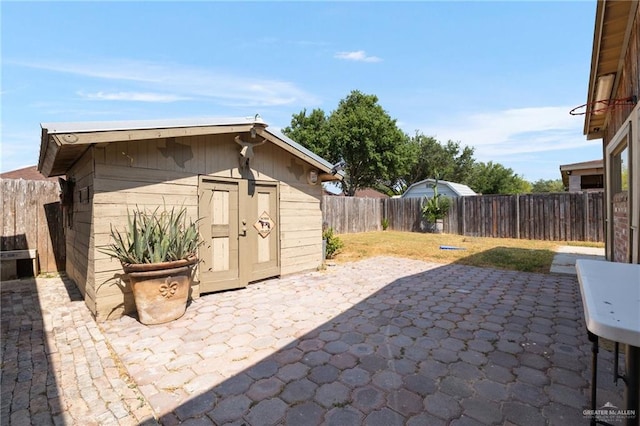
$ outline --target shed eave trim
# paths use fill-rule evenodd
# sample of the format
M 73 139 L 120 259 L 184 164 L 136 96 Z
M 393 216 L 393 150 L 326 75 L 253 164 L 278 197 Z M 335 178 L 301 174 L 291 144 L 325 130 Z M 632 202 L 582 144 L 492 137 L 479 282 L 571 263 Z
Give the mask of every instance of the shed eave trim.
M 233 133 L 240 133 L 249 131 L 253 125 L 251 124 L 244 125 L 214 126 L 180 127 L 118 130 L 83 132 L 75 133 L 71 132 L 63 133 L 54 133 L 62 145 L 72 145 L 102 143 L 118 142 L 140 140 L 158 139 L 172 137 L 200 136 L 205 135 Z

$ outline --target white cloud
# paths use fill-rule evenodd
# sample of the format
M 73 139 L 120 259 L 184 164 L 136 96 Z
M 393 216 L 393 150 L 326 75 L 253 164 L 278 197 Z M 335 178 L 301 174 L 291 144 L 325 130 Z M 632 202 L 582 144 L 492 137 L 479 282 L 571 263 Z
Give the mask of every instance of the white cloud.
M 192 98 L 176 95 L 145 92 L 111 92 L 113 93 L 102 92 L 88 93 L 78 92 L 78 95 L 84 98 L 91 100 L 120 101 L 154 102 L 159 102 L 163 103 L 187 100 Z
M 151 73 L 146 72 L 155 67 L 153 63 L 124 60 L 119 60 L 117 61 L 94 61 L 86 63 L 59 62 L 51 61 L 44 63 L 40 63 L 24 61 L 8 61 L 12 64 L 32 68 L 79 75 L 103 79 L 116 80 L 124 80 L 144 82 L 157 82 L 161 81 Z
M 40 140 L 40 128 L 34 127 L 33 131 L 25 132 L 2 132 L 0 148 L 1 153 L 0 158 L 0 169 L 2 172 L 14 170 L 30 166 L 37 164 L 39 156 Z
M 559 179 L 558 165 L 601 158 L 601 141 L 597 140 L 588 141 L 583 134 L 583 119 L 569 115 L 570 107 L 564 106 L 515 108 L 504 110 L 472 113 L 465 115 L 455 111 L 446 119 L 438 118 L 432 122 L 410 127 L 428 136 L 432 136 L 442 143 L 450 140 L 459 142 L 463 146 L 474 147 L 474 158 L 478 161 L 499 163 L 514 170 L 518 174 L 531 181 L 539 179 Z
M 335 54 L 335 58 L 353 61 L 364 62 L 379 62 L 383 60 L 379 57 L 373 56 L 367 56 L 366 52 L 362 50 L 357 51 L 345 52 L 339 52 Z
M 567 114 L 571 107 L 538 107 L 511 109 L 500 111 L 478 113 L 460 117 L 439 124 L 421 126 L 423 134 L 432 135 L 441 142 L 449 140 L 458 141 L 464 146 L 475 147 L 475 157 L 481 161 L 510 159 L 527 154 L 582 148 L 587 146 L 598 145 L 600 141 L 587 141 L 582 134 L 583 121 Z
M 92 94 L 98 97 L 111 97 L 115 100 L 136 100 L 152 102 L 169 102 L 174 100 L 189 99 L 211 100 L 228 106 L 272 106 L 298 104 L 305 105 L 313 105 L 318 103 L 317 99 L 291 82 L 252 76 L 245 76 L 171 63 L 161 63 L 116 59 L 78 63 L 48 61 L 44 63 L 14 62 L 14 64 L 28 67 L 78 75 L 103 80 L 120 81 L 130 86 L 134 84 L 138 90 L 109 93 L 98 91 Z M 132 99 L 136 93 L 139 99 Z M 156 97 L 158 93 L 164 93 L 160 97 Z

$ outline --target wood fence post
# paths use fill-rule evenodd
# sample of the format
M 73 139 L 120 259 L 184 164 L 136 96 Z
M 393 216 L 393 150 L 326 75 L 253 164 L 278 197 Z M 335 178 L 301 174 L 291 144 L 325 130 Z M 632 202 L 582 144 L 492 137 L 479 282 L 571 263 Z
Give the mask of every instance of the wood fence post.
M 462 206 L 461 210 L 462 222 L 462 235 L 466 235 L 466 197 L 464 196 L 460 198 L 462 198 Z
M 516 239 L 520 239 L 520 203 L 519 205 L 520 194 L 516 194 Z
M 591 241 L 590 239 L 589 220 L 589 199 L 588 194 L 590 194 L 586 191 L 583 191 L 583 202 L 584 204 L 583 209 L 584 223 L 583 240 L 586 241 Z

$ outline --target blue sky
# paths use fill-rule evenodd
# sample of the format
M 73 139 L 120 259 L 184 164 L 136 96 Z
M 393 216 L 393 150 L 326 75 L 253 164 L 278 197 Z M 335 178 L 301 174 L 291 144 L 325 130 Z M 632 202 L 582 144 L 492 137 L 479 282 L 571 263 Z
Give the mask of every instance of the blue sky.
M 476 160 L 500 162 L 530 181 L 560 178 L 559 165 L 602 158 L 600 141 L 587 141 L 583 133 L 583 116 L 569 116 L 569 110 L 586 102 L 596 1 L 408 2 L 1 2 L 2 46 L 2 138 L 0 171 L 6 171 L 38 163 L 41 123 L 260 115 L 273 129 L 289 126 L 292 114 L 321 107 L 328 114 L 354 89 L 379 96 L 379 103 L 406 133 L 413 135 L 416 130 L 445 142 L 450 139 L 475 148 Z

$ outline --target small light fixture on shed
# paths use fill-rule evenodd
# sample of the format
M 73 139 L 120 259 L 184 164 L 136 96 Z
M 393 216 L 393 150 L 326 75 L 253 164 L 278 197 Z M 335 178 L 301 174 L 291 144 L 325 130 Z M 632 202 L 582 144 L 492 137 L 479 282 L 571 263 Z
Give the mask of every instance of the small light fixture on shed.
M 313 185 L 317 184 L 318 180 L 318 171 L 314 169 L 311 169 L 308 173 L 307 179 L 309 184 L 312 185 Z
M 255 126 L 252 126 L 250 130 L 250 132 L 251 138 L 255 138 L 256 136 L 256 130 Z

